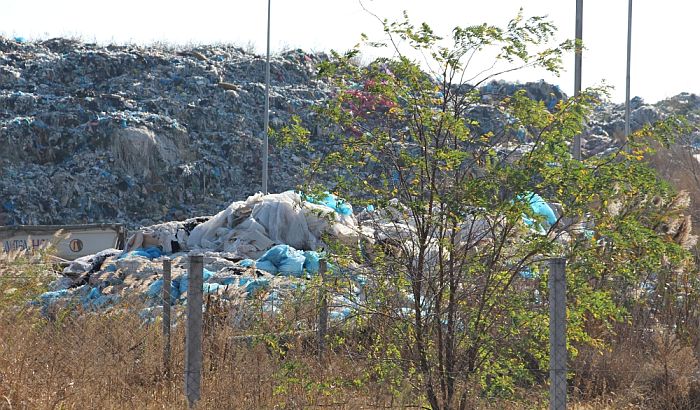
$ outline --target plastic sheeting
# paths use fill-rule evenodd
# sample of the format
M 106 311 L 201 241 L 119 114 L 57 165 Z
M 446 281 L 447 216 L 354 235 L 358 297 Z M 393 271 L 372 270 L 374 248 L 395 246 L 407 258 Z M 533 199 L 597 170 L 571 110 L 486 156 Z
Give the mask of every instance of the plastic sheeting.
M 288 245 L 294 249 L 312 251 L 322 246 L 322 234 L 327 233 L 345 244 L 351 245 L 359 240 L 357 224 L 349 204 L 334 197 L 330 197 L 328 204 L 317 204 L 303 200 L 302 195 L 292 191 L 287 191 L 282 193 L 265 195 L 259 194 L 250 197 L 244 201 L 237 201 L 207 221 L 195 227 L 189 235 L 187 246 L 191 249 L 204 249 L 228 252 L 242 258 L 257 259 L 275 245 Z
M 240 265 L 248 267 L 253 265 L 258 269 L 265 271 L 274 275 L 302 277 L 305 271 L 308 274 L 314 274 L 319 271 L 320 263 L 320 256 L 318 252 L 312 251 L 301 251 L 287 245 L 277 245 L 268 250 L 265 254 L 255 261 L 248 259 L 241 261 Z
M 117 249 L 107 249 L 96 253 L 98 254 L 84 256 L 76 259 L 70 263 L 70 265 L 63 270 L 63 274 L 66 276 L 78 275 L 84 273 L 93 273 L 98 271 L 101 269 L 102 265 L 107 258 L 115 256 L 121 253 L 121 251 Z
M 183 275 L 173 279 L 171 283 L 175 283 L 178 287 L 178 291 L 180 295 L 184 294 L 188 289 L 189 279 L 188 275 Z M 206 269 L 203 269 L 203 281 L 205 282 L 209 280 L 214 274 L 214 273 Z
M 352 206 L 343 199 L 339 198 L 335 195 L 328 192 L 325 192 L 323 197 L 318 199 L 312 196 L 302 195 L 303 199 L 308 202 L 325 206 L 340 214 L 341 215 L 348 216 L 353 214 Z
M 522 216 L 523 222 L 532 229 L 541 234 L 547 233 L 545 227 L 549 227 L 555 224 L 558 219 L 554 211 L 551 207 L 542 197 L 535 193 L 528 192 L 517 197 L 517 199 L 528 203 L 533 213 L 537 216 L 543 218 L 545 225 L 544 227 L 537 221 L 524 214 Z
M 545 220 L 550 226 L 555 224 L 558 218 L 555 213 L 551 207 L 542 197 L 535 193 L 529 193 L 525 195 L 529 199 L 529 204 L 533 212 L 538 215 L 544 217 Z
M 117 258 L 120 259 L 124 259 L 134 257 L 141 257 L 150 259 L 154 259 L 162 256 L 162 251 L 157 247 L 154 246 L 146 248 L 138 248 L 132 251 L 124 253 Z

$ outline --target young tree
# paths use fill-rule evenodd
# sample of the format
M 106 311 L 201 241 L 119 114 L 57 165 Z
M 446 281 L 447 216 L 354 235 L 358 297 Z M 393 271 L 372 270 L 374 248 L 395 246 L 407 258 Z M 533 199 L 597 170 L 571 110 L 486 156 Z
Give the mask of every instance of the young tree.
M 491 394 L 511 392 L 515 382 L 531 379 L 547 367 L 546 259 L 557 255 L 569 258 L 569 342 L 597 342 L 587 330 L 593 320 L 605 323 L 621 316 L 624 307 L 613 287 L 623 283 L 633 286 L 652 271 L 681 264 L 685 255 L 676 243 L 667 240 L 653 228 L 664 213 L 650 201 L 655 196 L 668 203 L 673 193 L 642 162 L 645 146 L 633 137 L 627 150 L 576 162 L 570 154 L 570 141 L 579 133 L 601 90 L 589 90 L 576 97 L 548 104 L 528 98 L 524 89 L 503 96 L 482 85 L 499 74 L 531 66 L 558 73 L 562 55 L 575 47 L 571 41 L 548 47 L 556 28 L 542 17 L 523 18 L 522 12 L 504 28 L 487 25 L 454 28 L 449 38 L 438 37 L 428 25 L 413 26 L 407 18 L 399 23 L 382 22 L 388 41 L 369 45 L 392 48 L 396 57 L 379 59 L 366 66 L 352 64 L 358 50 L 336 55 L 320 69 L 336 88 L 336 97 L 319 110 L 331 131 L 321 157 L 312 165 L 309 184 L 335 176 L 335 191 L 358 204 L 372 204 L 379 210 L 362 214 L 367 238 L 360 251 L 337 247 L 332 257 L 341 265 L 343 260 L 361 261 L 369 278 L 364 300 L 356 300 L 372 341 L 371 357 L 377 358 L 377 371 L 414 382 L 432 408 L 466 408 L 479 391 Z M 474 55 L 494 50 L 495 65 L 482 72 L 471 67 Z M 665 138 L 678 130 L 671 120 L 655 131 L 647 129 L 638 136 Z M 559 203 L 556 216 L 548 203 Z M 631 264 L 623 255 L 636 252 Z

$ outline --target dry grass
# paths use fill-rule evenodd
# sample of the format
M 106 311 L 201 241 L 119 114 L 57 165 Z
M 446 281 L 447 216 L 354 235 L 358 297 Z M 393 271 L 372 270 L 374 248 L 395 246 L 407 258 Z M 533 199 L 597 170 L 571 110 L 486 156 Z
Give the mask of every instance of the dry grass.
M 182 376 L 184 336 L 183 326 L 173 328 L 172 374 L 167 375 L 162 360 L 161 323 L 145 325 L 140 317 L 130 312 L 115 313 L 107 315 L 89 314 L 65 317 L 54 323 L 38 318 L 34 313 L 0 315 L 0 408 L 61 409 L 96 408 L 186 408 Z M 371 382 L 353 382 L 364 378 L 363 366 L 340 355 L 332 355 L 327 366 L 320 365 L 316 359 L 314 349 L 302 338 L 287 341 L 282 351 L 263 341 L 240 341 L 229 331 L 221 330 L 205 339 L 204 367 L 200 408 L 297 408 L 316 407 L 339 408 L 367 408 L 392 406 L 392 398 L 382 387 Z
M 183 392 L 185 335 L 182 317 L 172 328 L 171 373 L 166 372 L 163 362 L 162 322 L 145 320 L 138 314 L 144 306 L 137 300 L 129 301 L 126 308 L 113 309 L 108 313 L 82 312 L 74 308 L 58 308 L 46 318 L 39 307 L 33 307 L 2 297 L 2 291 L 17 282 L 6 276 L 0 283 L 0 409 L 59 409 L 188 408 Z M 391 389 L 373 372 L 373 367 L 350 342 L 329 352 L 324 363 L 318 362 L 315 335 L 306 333 L 276 337 L 270 335 L 285 329 L 284 322 L 313 321 L 311 310 L 295 307 L 288 312 L 281 311 L 279 318 L 260 321 L 255 325 L 247 323 L 245 331 L 231 324 L 232 314 L 211 303 L 205 317 L 202 391 L 198 409 L 288 409 L 311 408 L 347 409 L 392 408 L 421 408 L 425 404 L 415 380 L 405 380 L 397 389 L 395 384 Z M 472 408 L 497 409 L 520 409 L 547 408 L 543 393 L 527 391 L 518 401 L 491 401 L 475 397 Z M 31 291 L 36 292 L 44 288 L 42 282 L 24 274 L 21 284 L 38 283 Z M 242 334 L 263 334 L 263 337 L 241 337 Z
M 122 302 L 118 308 L 106 313 L 82 311 L 73 307 L 56 308 L 43 315 L 40 307 L 26 304 L 46 289 L 48 281 L 55 278 L 50 265 L 34 257 L 17 254 L 0 259 L 0 409 L 59 409 L 188 408 L 183 391 L 184 346 L 185 339 L 181 308 L 172 316 L 181 318 L 172 327 L 172 348 L 170 373 L 164 367 L 162 324 L 160 320 L 145 320 L 141 314 L 145 302 L 137 299 Z M 268 335 L 291 327 L 283 321 L 310 321 L 309 310 L 297 309 L 273 321 L 259 315 L 257 324 L 244 320 L 247 334 L 268 334 L 264 337 L 241 338 L 242 329 L 231 325 L 234 316 L 240 326 L 242 315 L 230 315 L 211 305 L 206 315 L 204 334 L 204 360 L 201 399 L 197 408 L 217 409 L 328 408 L 348 409 L 371 408 L 402 408 L 416 403 L 414 394 L 397 397 L 376 380 L 359 358 L 344 352 L 328 352 L 326 364 L 318 363 L 313 335 L 274 337 Z M 255 301 L 246 301 L 249 306 L 243 317 L 255 311 Z
M 60 409 L 187 408 L 183 377 L 185 339 L 181 310 L 172 315 L 179 318 L 172 330 L 171 373 L 164 368 L 162 324 L 159 320 L 146 320 L 140 315 L 145 303 L 137 299 L 124 302 L 108 313 L 82 312 L 67 308 L 58 308 L 47 316 L 25 302 L 46 288 L 46 281 L 54 277 L 48 264 L 34 264 L 27 256 L 15 255 L 0 261 L 0 409 Z M 390 387 L 375 374 L 373 364 L 360 353 L 361 336 L 350 329 L 336 329 L 334 334 L 345 338 L 347 342 L 328 353 L 325 363 L 318 363 L 314 333 L 289 333 L 302 322 L 307 329 L 315 320 L 315 308 L 308 295 L 300 295 L 301 299 L 273 317 L 264 316 L 255 299 L 235 308 L 210 303 L 205 317 L 202 392 L 198 409 L 287 409 L 310 408 L 349 409 L 378 408 L 420 408 L 425 405 L 418 380 L 404 380 Z M 647 409 L 700 409 L 700 393 L 697 360 L 692 349 L 685 347 L 668 331 L 659 329 L 643 337 L 633 332 L 612 342 L 610 351 L 583 350 L 571 363 L 572 383 L 571 408 L 580 410 L 632 408 Z M 516 391 L 516 398 L 491 400 L 475 394 L 469 408 L 490 409 L 546 409 L 548 405 L 545 385 Z M 245 334 L 267 335 L 260 337 L 240 337 Z
M 572 368 L 575 375 L 572 382 L 579 401 L 573 408 L 582 409 L 613 409 L 624 408 L 670 410 L 688 410 L 700 408 L 700 383 L 698 362 L 692 348 L 684 345 L 678 340 L 673 332 L 662 326 L 658 326 L 641 332 L 630 332 L 616 341 L 610 350 L 600 351 L 590 348 L 584 349 L 576 359 Z

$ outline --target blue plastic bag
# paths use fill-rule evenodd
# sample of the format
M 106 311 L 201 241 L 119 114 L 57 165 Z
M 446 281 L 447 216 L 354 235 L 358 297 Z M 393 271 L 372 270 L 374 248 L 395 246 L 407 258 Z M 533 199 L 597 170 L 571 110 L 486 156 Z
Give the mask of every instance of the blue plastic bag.
M 203 286 L 203 292 L 204 294 L 208 294 L 217 292 L 220 288 L 224 288 L 226 286 L 216 283 L 204 283 Z
M 303 267 L 307 272 L 315 274 L 319 272 L 320 268 L 320 256 L 318 252 L 312 251 L 305 251 L 304 254 L 305 259 Z
M 249 267 L 253 266 L 254 263 L 255 265 L 255 261 L 251 259 L 244 259 L 240 261 L 237 263 L 241 266 L 245 267 Z
M 147 248 L 138 248 L 132 251 L 124 253 L 117 258 L 122 259 L 135 256 L 142 257 L 150 259 L 154 259 L 162 256 L 161 250 L 157 247 L 151 247 Z
M 324 197 L 319 199 L 312 196 L 306 196 L 302 194 L 302 198 L 307 201 L 313 203 L 326 206 L 327 207 L 342 215 L 352 215 L 353 211 L 352 206 L 343 199 L 339 198 L 335 195 L 328 192 L 324 192 Z
M 267 260 L 264 260 L 256 262 L 256 268 L 267 272 L 271 274 L 275 275 L 278 273 L 278 269 L 276 265 L 272 262 Z
M 536 193 L 531 193 L 529 199 L 529 203 L 534 213 L 538 215 L 543 216 L 549 225 L 553 225 L 557 222 L 557 218 L 555 213 L 546 201 Z
M 51 303 L 58 299 L 64 298 L 69 296 L 68 289 L 61 289 L 63 290 L 52 291 L 46 292 L 40 295 L 40 298 L 42 302 L 47 303 Z
M 150 298 L 158 299 L 162 298 L 162 290 L 164 282 L 162 278 L 153 282 L 147 289 L 146 293 Z M 175 304 L 180 295 L 179 288 L 179 283 L 171 280 L 170 287 L 170 305 Z
M 186 273 L 178 278 L 177 283 L 179 295 L 181 295 L 187 291 L 189 282 L 189 278 Z M 211 278 L 215 274 L 207 269 L 203 269 L 203 282 L 205 282 Z M 174 279 L 173 282 L 177 282 Z
M 304 252 L 296 250 L 288 245 L 276 245 L 268 250 L 265 254 L 258 259 L 256 263 L 256 268 L 275 274 L 290 275 L 300 277 L 303 273 L 305 259 Z
M 558 220 L 556 215 L 549 205 L 542 197 L 535 193 L 529 192 L 518 196 L 517 199 L 528 203 L 534 214 L 544 217 L 545 220 L 549 226 L 555 224 Z M 535 221 L 531 218 L 523 214 L 523 222 L 530 227 L 534 227 Z
M 250 298 L 258 289 L 265 289 L 269 287 L 269 280 L 265 278 L 261 278 L 241 277 L 239 280 L 239 287 L 245 287 L 245 291 Z

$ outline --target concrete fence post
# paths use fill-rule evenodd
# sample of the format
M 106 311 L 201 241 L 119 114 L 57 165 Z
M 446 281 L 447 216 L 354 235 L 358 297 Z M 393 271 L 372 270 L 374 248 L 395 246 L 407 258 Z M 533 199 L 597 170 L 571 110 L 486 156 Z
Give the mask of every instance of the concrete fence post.
M 325 342 L 328 324 L 328 304 L 325 286 L 325 279 L 327 267 L 327 263 L 325 259 L 321 259 L 320 264 L 319 273 L 321 281 L 321 286 L 319 292 L 319 308 L 318 339 L 318 357 L 320 362 L 323 362 L 326 347 Z
M 551 259 L 549 279 L 548 283 L 549 291 L 550 325 L 550 410 L 565 410 L 567 405 L 567 359 L 566 336 L 566 279 L 565 275 L 566 265 L 566 260 L 562 258 Z
M 189 260 L 187 300 L 187 315 L 185 361 L 185 391 L 190 408 L 194 408 L 196 402 L 200 399 L 201 379 L 202 362 L 203 358 L 202 350 L 203 312 L 202 314 L 203 298 L 203 255 L 190 255 Z
M 171 273 L 172 261 L 168 258 L 163 258 L 163 277 L 162 300 L 163 314 L 162 312 L 163 326 L 163 362 L 166 376 L 170 375 L 171 338 Z

